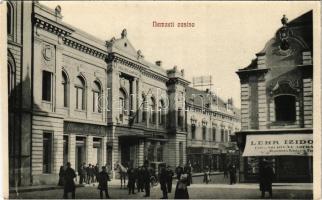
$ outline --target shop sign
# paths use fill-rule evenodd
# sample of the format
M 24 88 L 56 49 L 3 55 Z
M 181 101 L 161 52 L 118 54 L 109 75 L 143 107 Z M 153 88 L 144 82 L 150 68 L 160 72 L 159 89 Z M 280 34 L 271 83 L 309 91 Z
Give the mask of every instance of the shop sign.
M 89 124 L 82 123 L 68 122 L 64 122 L 64 133 L 71 133 L 89 135 L 97 135 L 104 136 L 106 133 L 106 127 L 101 125 Z
M 312 134 L 288 134 L 270 135 L 266 134 L 264 135 L 247 135 L 246 141 L 246 145 L 244 151 L 243 156 L 313 156 L 313 138 Z

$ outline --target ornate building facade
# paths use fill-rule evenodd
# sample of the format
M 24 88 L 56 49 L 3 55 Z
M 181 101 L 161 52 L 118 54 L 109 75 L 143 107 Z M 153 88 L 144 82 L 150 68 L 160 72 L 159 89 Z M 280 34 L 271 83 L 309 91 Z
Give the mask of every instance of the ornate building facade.
M 237 133 L 238 144 L 244 156 L 240 160 L 241 163 L 240 168 L 241 181 L 254 181 L 258 179 L 259 163 L 263 157 L 270 161 L 275 172 L 275 181 L 305 181 L 312 182 L 312 172 L 313 132 L 312 120 L 313 116 L 313 63 L 312 65 L 313 48 L 312 10 L 306 13 L 289 22 L 285 16 L 281 19 L 282 27 L 278 29 L 274 37 L 267 42 L 264 49 L 260 52 L 256 54 L 257 58 L 252 61 L 250 65 L 237 71 L 241 84 L 241 131 Z
M 114 167 L 115 163 L 137 166 L 142 165 L 145 159 L 151 162 L 165 162 L 172 166 L 186 163 L 186 141 L 185 122 L 184 106 L 185 98 L 185 89 L 189 82 L 184 78 L 183 73 L 175 67 L 169 70 L 163 69 L 161 60 L 154 63 L 147 62 L 141 52 L 133 47 L 127 37 L 127 33 L 124 29 L 119 39 L 113 38 L 108 41 L 102 41 L 62 21 L 61 9 L 59 5 L 53 10 L 36 2 L 16 2 L 7 1 L 8 31 L 8 64 L 9 128 L 10 186 L 19 185 L 56 184 L 60 167 L 69 161 L 76 172 L 81 163 L 109 165 L 115 178 Z
M 225 102 L 219 97 L 208 90 L 204 91 L 190 87 L 186 87 L 186 98 L 187 142 L 187 159 L 191 164 L 195 172 L 201 172 L 207 167 L 212 171 L 222 171 L 230 165 L 228 164 L 239 164 L 239 152 L 236 141 L 235 132 L 240 131 L 240 112 L 233 104 L 232 98 Z

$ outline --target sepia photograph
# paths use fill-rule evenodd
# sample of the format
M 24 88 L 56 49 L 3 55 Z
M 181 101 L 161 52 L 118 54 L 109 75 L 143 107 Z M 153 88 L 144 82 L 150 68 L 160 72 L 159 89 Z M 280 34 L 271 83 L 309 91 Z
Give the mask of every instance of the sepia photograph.
M 225 2 L 193 1 L 25 1 L 6 0 L 0 3 L 1 28 L 1 92 L 0 96 L 2 160 L 2 198 L 7 199 L 161 199 L 321 199 L 321 121 L 320 16 L 320 3 L 312 1 L 229 1 Z

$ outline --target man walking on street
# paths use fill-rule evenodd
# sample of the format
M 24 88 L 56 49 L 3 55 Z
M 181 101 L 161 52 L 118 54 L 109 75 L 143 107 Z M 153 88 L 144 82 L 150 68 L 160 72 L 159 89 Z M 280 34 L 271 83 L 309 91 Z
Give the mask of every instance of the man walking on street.
M 236 167 L 233 163 L 229 168 L 230 183 L 231 185 L 236 183 Z
M 135 188 L 136 175 L 135 172 L 134 168 L 131 165 L 127 171 L 128 177 L 128 187 L 129 195 L 131 194 L 135 194 L 134 190 Z
M 183 168 L 180 163 L 179 167 L 178 165 L 175 170 L 178 181 L 179 179 L 180 181 L 181 175 L 183 172 Z
M 162 164 L 163 165 L 160 165 L 161 170 L 160 168 L 159 180 L 161 188 L 162 193 L 163 195 L 162 199 L 167 199 L 168 197 L 167 181 L 167 173 L 165 167 L 166 166 Z
M 167 166 L 166 174 L 167 178 L 167 185 L 168 193 L 171 193 L 172 189 L 172 181 L 174 173 L 173 172 L 170 167 L 171 166 Z
M 142 172 L 143 177 L 145 192 L 146 193 L 144 197 L 150 197 L 150 182 L 151 176 L 150 171 L 148 167 L 148 161 L 146 160 L 144 164 L 143 173 Z
M 110 198 L 108 191 L 108 181 L 110 181 L 110 179 L 108 173 L 106 171 L 106 167 L 104 166 L 103 165 L 102 169 L 101 173 L 100 171 L 97 177 L 98 180 L 97 180 L 99 183 L 98 188 L 100 191 L 100 198 L 103 199 L 103 192 L 105 192 L 105 196 L 106 198 Z
M 269 193 L 269 197 L 272 198 L 272 183 L 274 175 L 273 169 L 272 168 L 268 162 L 268 161 L 264 159 L 261 163 L 260 161 L 259 172 L 259 180 L 260 184 L 261 198 L 264 198 L 265 196 L 265 192 L 268 191 Z
M 75 199 L 75 187 L 74 178 L 76 177 L 76 173 L 75 173 L 74 169 L 71 168 L 71 166 L 70 162 L 67 162 L 67 168 L 64 173 L 64 193 L 63 198 L 66 199 L 68 198 L 68 193 L 71 192 L 72 194 L 72 198 Z

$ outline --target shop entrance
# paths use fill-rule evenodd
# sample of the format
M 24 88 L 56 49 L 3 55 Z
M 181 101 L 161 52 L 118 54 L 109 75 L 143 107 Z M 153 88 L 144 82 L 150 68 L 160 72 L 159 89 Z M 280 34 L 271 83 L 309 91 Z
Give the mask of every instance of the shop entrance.
M 91 163 L 95 165 L 98 164 L 101 166 L 102 165 L 101 160 L 101 139 L 99 138 L 93 138 L 93 149 L 92 153 Z
M 67 164 L 68 160 L 68 137 L 69 136 L 65 135 L 63 137 L 63 165 L 65 166 Z
M 85 142 L 85 138 L 83 137 L 76 137 L 76 142 L 75 159 L 75 170 L 78 171 L 78 169 L 82 164 L 82 163 L 86 162 L 86 158 L 85 145 L 86 147 Z

